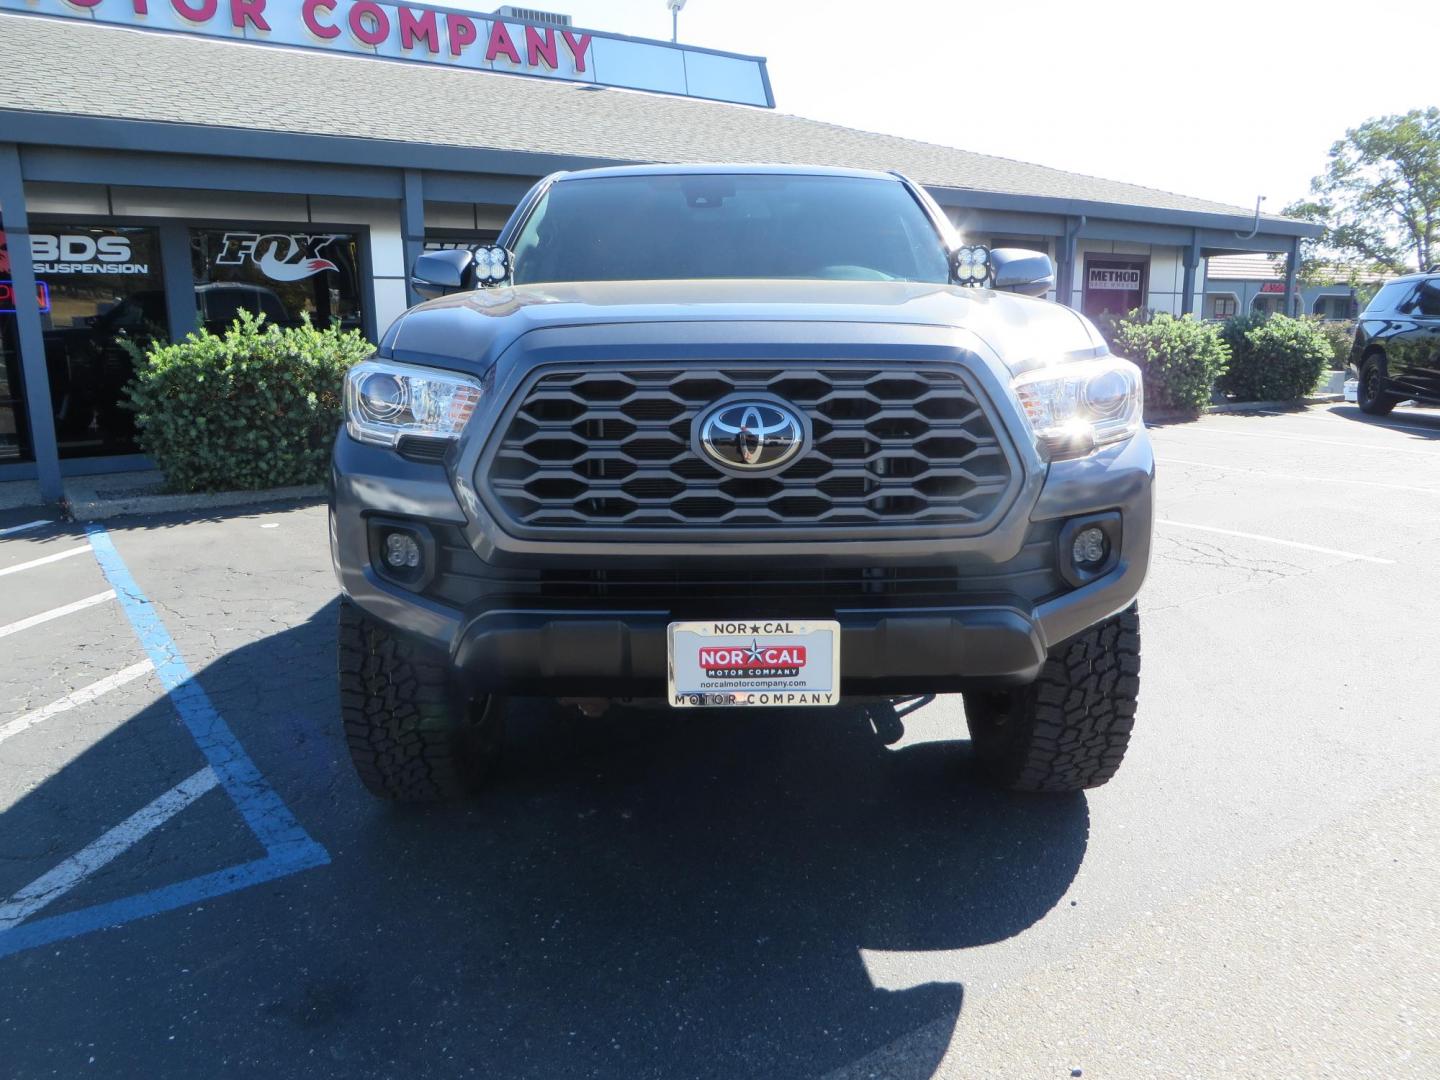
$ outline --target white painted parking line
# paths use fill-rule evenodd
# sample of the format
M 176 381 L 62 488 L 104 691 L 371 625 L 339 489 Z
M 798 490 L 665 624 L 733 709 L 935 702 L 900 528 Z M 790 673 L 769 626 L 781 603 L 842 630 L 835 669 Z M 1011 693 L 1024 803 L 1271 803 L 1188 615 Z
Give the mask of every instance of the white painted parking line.
M 1157 457 L 1156 462 L 1209 469 L 1222 472 L 1230 472 L 1253 475 L 1269 479 L 1294 480 L 1322 483 L 1354 485 L 1440 496 L 1440 488 L 1428 488 L 1331 476 L 1311 476 L 1254 469 L 1239 466 L 1223 465 L 1178 458 Z
M 1394 560 L 1335 549 L 1263 535 L 1168 519 L 1157 519 L 1156 523 L 1163 526 L 1195 530 L 1253 540 L 1355 560 L 1386 565 L 1394 565 Z
M 16 573 L 36 567 L 60 561 L 81 554 L 89 553 L 91 549 L 88 544 L 83 546 L 56 553 L 23 563 L 0 569 L 0 576 Z
M 115 590 L 108 590 L 72 603 L 15 622 L 0 626 L 0 639 L 10 635 L 63 616 L 116 598 Z
M 38 519 L 30 522 L 4 528 L 0 528 L 0 537 L 30 530 L 54 523 L 52 519 Z
M 96 840 L 20 890 L 5 904 L 0 906 L 0 931 L 8 930 L 71 890 L 216 786 L 218 781 L 212 767 L 206 766 L 104 834 Z
M 0 743 L 53 716 L 94 700 L 106 693 L 153 671 L 153 662 L 147 659 L 83 687 L 47 705 L 0 725 Z
M 1220 424 L 1207 425 L 1194 425 L 1183 428 L 1167 429 L 1166 433 L 1203 434 L 1288 441 L 1340 447 L 1344 448 L 1419 455 L 1433 457 L 1440 451 L 1415 446 L 1408 442 L 1403 446 L 1382 445 L 1374 443 L 1360 443 L 1342 440 L 1316 438 L 1300 435 L 1285 435 L 1269 432 L 1225 430 Z

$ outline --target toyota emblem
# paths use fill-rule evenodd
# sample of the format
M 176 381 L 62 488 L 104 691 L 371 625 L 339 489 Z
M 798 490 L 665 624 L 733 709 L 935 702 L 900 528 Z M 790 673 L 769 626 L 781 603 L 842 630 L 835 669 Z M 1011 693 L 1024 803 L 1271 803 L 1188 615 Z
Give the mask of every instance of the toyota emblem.
M 779 402 L 761 399 L 736 399 L 718 403 L 699 419 L 699 448 L 717 464 L 731 471 L 750 472 L 777 469 L 794 458 L 805 444 L 806 430 L 801 417 L 789 407 Z

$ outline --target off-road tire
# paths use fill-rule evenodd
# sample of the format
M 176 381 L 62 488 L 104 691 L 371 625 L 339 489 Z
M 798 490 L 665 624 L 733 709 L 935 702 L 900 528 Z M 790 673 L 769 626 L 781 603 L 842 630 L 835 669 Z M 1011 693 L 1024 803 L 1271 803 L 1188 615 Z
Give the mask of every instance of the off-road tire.
M 1361 411 L 1369 415 L 1381 416 L 1388 415 L 1402 399 L 1383 391 L 1386 377 L 1386 370 L 1383 358 L 1374 354 L 1362 362 L 1359 373 L 1359 384 L 1357 392 L 1357 403 Z
M 1021 791 L 1070 792 L 1100 786 L 1112 778 L 1124 757 L 1134 722 L 1139 684 L 1140 642 L 1138 609 L 1133 606 L 1052 649 L 1035 683 L 1008 691 L 965 694 L 966 715 L 977 760 L 988 776 L 1002 786 Z
M 369 618 L 348 600 L 341 600 L 338 621 L 338 667 L 342 723 L 352 762 L 364 786 L 376 796 L 402 802 L 450 800 L 474 794 L 498 753 L 504 703 L 496 697 L 467 698 L 456 686 L 446 659 Z

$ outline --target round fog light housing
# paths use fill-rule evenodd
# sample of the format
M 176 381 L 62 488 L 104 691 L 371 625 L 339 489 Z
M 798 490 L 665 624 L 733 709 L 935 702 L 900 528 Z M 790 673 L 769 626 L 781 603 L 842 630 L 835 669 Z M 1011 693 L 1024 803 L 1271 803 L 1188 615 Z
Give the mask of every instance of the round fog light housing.
M 1089 569 L 1101 565 L 1109 555 L 1109 545 L 1103 529 L 1092 526 L 1080 530 L 1076 535 L 1072 545 L 1072 561 L 1078 567 Z
M 421 553 L 419 543 L 412 534 L 392 530 L 385 538 L 384 558 L 388 566 L 396 570 L 412 570 L 420 567 Z

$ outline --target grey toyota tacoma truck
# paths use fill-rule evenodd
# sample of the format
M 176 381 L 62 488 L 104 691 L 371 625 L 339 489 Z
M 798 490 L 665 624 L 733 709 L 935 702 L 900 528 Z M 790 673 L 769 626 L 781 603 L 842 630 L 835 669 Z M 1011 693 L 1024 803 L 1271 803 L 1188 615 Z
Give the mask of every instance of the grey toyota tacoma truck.
M 1134 723 L 1139 673 L 1138 591 L 1149 567 L 1154 461 L 1142 420 L 1142 379 L 1077 312 L 1040 298 L 1055 282 L 1048 255 L 962 244 L 944 214 L 921 187 L 896 174 L 813 168 L 716 165 L 613 168 L 548 176 L 523 199 L 493 246 L 426 252 L 414 264 L 415 289 L 431 298 L 396 320 L 371 358 L 347 374 L 345 423 L 334 446 L 330 542 L 340 584 L 339 673 L 343 727 L 359 778 L 377 795 L 411 801 L 469 793 L 497 757 L 507 696 L 545 696 L 592 717 L 615 701 L 670 709 L 764 707 L 862 709 L 882 741 L 898 739 L 903 714 L 936 693 L 961 693 L 976 760 L 999 785 L 1060 792 L 1101 785 L 1117 771 Z

